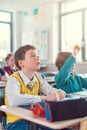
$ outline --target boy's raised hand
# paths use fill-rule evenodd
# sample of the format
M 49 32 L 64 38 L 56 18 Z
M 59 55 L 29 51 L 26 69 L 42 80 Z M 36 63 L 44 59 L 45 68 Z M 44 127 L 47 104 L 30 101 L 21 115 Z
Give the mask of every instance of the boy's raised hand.
M 77 45 L 75 45 L 73 49 L 73 52 L 72 54 L 75 58 L 76 56 L 80 50 L 80 47 Z

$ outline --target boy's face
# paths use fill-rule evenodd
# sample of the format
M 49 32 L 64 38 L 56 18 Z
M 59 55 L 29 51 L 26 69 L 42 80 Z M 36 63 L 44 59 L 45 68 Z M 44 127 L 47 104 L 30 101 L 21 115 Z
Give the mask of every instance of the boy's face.
M 30 71 L 36 71 L 40 69 L 40 61 L 38 53 L 37 55 L 37 50 L 29 49 L 31 50 L 28 50 L 25 54 L 25 58 L 26 59 L 22 60 L 22 64 L 21 68 L 23 69 L 23 68 Z

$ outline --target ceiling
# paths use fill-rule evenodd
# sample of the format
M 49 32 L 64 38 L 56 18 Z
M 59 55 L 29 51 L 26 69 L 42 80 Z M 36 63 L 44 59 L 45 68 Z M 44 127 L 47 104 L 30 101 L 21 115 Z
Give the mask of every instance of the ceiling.
M 0 0 L 0 9 L 1 9 L 5 8 L 3 9 L 7 8 L 12 10 L 13 9 L 17 8 L 18 9 L 22 9 L 27 8 L 25 9 L 29 8 L 27 9 L 41 6 L 48 4 L 53 3 L 60 1 L 61 0 Z

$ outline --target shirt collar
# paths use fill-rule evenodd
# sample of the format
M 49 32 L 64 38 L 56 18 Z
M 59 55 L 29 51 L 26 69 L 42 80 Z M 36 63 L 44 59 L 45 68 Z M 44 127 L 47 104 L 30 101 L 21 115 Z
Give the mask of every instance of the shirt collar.
M 21 71 L 19 71 L 19 75 L 20 75 L 26 86 L 28 83 L 32 83 L 38 80 L 36 78 L 35 76 L 35 74 L 32 81 L 28 79 L 26 75 Z

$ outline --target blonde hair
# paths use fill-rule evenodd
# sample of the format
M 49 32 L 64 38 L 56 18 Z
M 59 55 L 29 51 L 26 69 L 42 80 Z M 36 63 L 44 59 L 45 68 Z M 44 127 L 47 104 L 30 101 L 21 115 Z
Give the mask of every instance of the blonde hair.
M 55 64 L 58 70 L 61 70 L 59 69 L 63 66 L 64 62 L 68 59 L 68 57 L 72 55 L 72 53 L 70 52 L 60 52 L 57 54 L 57 58 L 56 59 Z
M 13 53 L 9 53 L 5 58 L 6 63 L 7 61 L 8 60 L 9 60 L 12 55 L 13 57 Z

